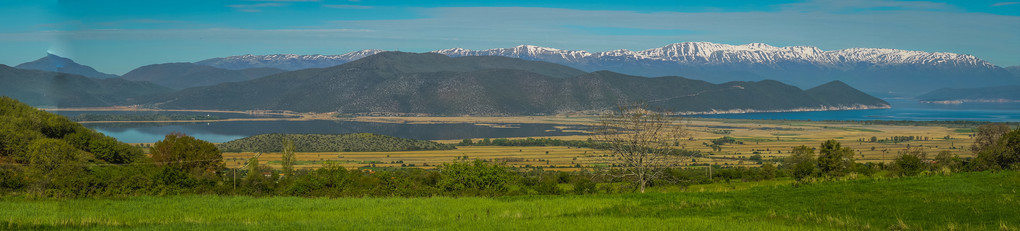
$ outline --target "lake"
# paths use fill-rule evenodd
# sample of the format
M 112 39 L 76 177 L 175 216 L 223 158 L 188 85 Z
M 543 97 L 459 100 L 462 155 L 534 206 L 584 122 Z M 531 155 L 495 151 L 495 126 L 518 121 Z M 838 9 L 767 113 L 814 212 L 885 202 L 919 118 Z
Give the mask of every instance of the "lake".
M 491 138 L 580 135 L 584 134 L 562 130 L 555 127 L 564 125 L 542 124 L 511 124 L 507 126 L 494 127 L 469 124 L 403 124 L 338 121 L 230 121 L 232 122 L 194 123 L 93 123 L 84 125 L 125 142 L 134 143 L 146 143 L 161 140 L 167 134 L 173 132 L 182 132 L 200 139 L 219 143 L 255 135 L 269 133 L 313 133 L 330 134 L 368 132 L 405 138 L 435 140 L 445 140 L 471 138 Z M 913 120 L 922 121 L 945 120 L 961 120 L 1011 122 L 1020 122 L 1020 103 L 998 104 L 962 104 L 956 105 L 924 104 L 908 99 L 886 99 L 894 107 L 890 109 L 835 111 L 759 113 L 709 115 L 700 115 L 696 117 L 713 118 L 794 120 Z M 249 118 L 253 115 L 229 113 L 193 113 L 197 114 L 210 114 L 226 118 Z M 64 115 L 75 115 L 85 113 L 101 113 L 114 114 L 131 113 L 150 114 L 154 112 L 57 112 Z M 567 126 L 566 130 L 585 130 L 584 126 Z M 178 112 L 165 112 L 169 114 L 193 114 Z
M 815 121 L 826 120 L 902 120 L 925 121 L 963 120 L 980 121 L 1005 122 L 1020 122 L 1020 103 L 976 103 L 954 104 L 928 104 L 906 99 L 884 99 L 893 106 L 889 109 L 830 111 L 753 113 L 735 114 L 700 115 L 693 116 L 705 118 L 754 119 L 787 120 L 811 120 Z
M 146 143 L 162 140 L 166 134 L 173 132 L 182 132 L 200 139 L 217 143 L 229 141 L 259 134 L 274 133 L 333 134 L 346 133 L 373 133 L 412 139 L 441 140 L 472 138 L 489 138 L 578 135 L 582 133 L 561 130 L 555 127 L 565 125 L 539 124 L 502 124 L 498 127 L 484 126 L 464 123 L 454 124 L 408 124 L 378 123 L 343 121 L 323 121 L 237 121 L 202 123 L 171 123 L 167 124 L 149 123 L 92 123 L 84 125 L 124 142 L 133 143 Z M 566 130 L 587 129 L 582 126 L 566 126 Z

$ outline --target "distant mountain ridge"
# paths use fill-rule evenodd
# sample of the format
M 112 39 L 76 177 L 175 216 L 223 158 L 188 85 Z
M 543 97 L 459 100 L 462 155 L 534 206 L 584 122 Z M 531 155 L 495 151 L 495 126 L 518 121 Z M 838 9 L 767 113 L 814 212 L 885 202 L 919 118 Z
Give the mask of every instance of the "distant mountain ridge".
M 867 92 L 893 96 L 916 96 L 936 89 L 948 87 L 981 87 L 1020 84 L 1020 76 L 1017 70 L 999 67 L 971 55 L 942 52 L 931 52 L 878 48 L 853 48 L 827 51 L 808 46 L 776 47 L 761 43 L 733 45 L 704 42 L 683 42 L 640 51 L 618 50 L 599 52 L 591 52 L 580 50 L 566 50 L 529 45 L 481 50 L 471 50 L 460 48 L 443 49 L 431 52 L 453 57 L 474 56 L 500 56 L 557 63 L 588 72 L 604 70 L 639 76 L 680 76 L 717 83 L 732 81 L 757 81 L 772 79 L 804 88 L 815 86 L 837 80 L 854 86 Z M 228 69 L 239 69 L 255 67 L 271 67 L 289 70 L 308 68 L 321 68 L 343 64 L 382 51 L 378 50 L 364 50 L 340 55 L 294 55 L 236 56 L 204 60 L 196 63 Z
M 345 63 L 382 52 L 384 50 L 376 50 L 370 49 L 346 53 L 339 55 L 306 55 L 284 54 L 260 55 L 245 55 L 220 58 L 212 58 L 196 62 L 194 63 L 198 64 L 232 70 L 236 70 L 254 68 L 274 68 L 286 70 L 295 70 L 311 68 L 321 68 L 339 65 Z
M 168 93 L 170 89 L 151 83 L 130 81 L 118 78 L 96 79 L 72 74 L 15 68 L 0 64 L 0 88 L 0 95 L 8 96 L 33 106 L 38 107 L 101 107 L 119 105 L 128 105 L 137 103 L 138 98 L 146 95 L 153 94 Z
M 156 64 L 140 67 L 124 74 L 121 78 L 133 81 L 146 81 L 176 89 L 182 89 L 191 87 L 208 86 L 226 82 L 236 82 L 254 79 L 286 71 L 274 68 L 253 68 L 237 70 L 231 70 L 190 63 L 166 63 L 164 64 Z
M 431 53 L 384 52 L 331 68 L 309 69 L 282 73 L 253 80 L 186 89 L 148 101 L 151 106 L 166 108 L 253 110 L 287 110 L 307 112 L 373 113 L 403 113 L 441 115 L 522 115 L 607 110 L 620 104 L 646 102 L 654 106 L 683 113 L 704 113 L 882 108 L 889 107 L 888 103 L 840 83 L 825 85 L 823 90 L 808 91 L 776 81 L 711 83 L 678 77 L 649 78 L 604 71 L 588 73 L 561 65 L 501 57 L 453 57 Z
M 42 58 L 33 61 L 20 64 L 14 67 L 21 69 L 32 70 L 38 70 L 71 74 L 94 78 L 115 78 L 119 76 L 100 72 L 91 67 L 79 64 L 70 59 L 51 54 L 48 54 Z
M 593 53 L 585 51 L 565 50 L 527 45 L 476 51 L 458 48 L 433 51 L 453 57 L 468 56 L 504 56 L 558 63 L 587 71 L 607 70 L 634 75 L 649 76 L 675 75 L 715 82 L 738 81 L 754 81 L 766 79 L 775 79 L 802 87 L 813 86 L 835 80 L 851 84 L 865 91 L 885 93 L 896 95 L 915 95 L 939 88 L 950 87 L 978 87 L 1008 84 L 1020 84 L 1020 77 L 1012 74 L 1007 70 L 970 55 L 941 52 L 930 52 L 877 48 L 855 48 L 827 51 L 814 47 L 804 46 L 776 47 L 760 43 L 732 45 L 703 42 L 684 42 L 640 51 L 618 50 Z
M 500 48 L 474 51 L 460 48 L 439 50 L 434 52 L 454 57 L 465 56 L 501 56 L 548 61 L 561 60 L 574 63 L 598 62 L 596 60 L 647 60 L 668 61 L 683 64 L 691 64 L 712 65 L 738 63 L 776 64 L 787 62 L 809 63 L 817 65 L 844 68 L 852 67 L 861 63 L 884 65 L 909 64 L 945 64 L 959 66 L 971 66 L 992 67 L 996 66 L 970 55 L 940 52 L 930 52 L 875 48 L 856 48 L 828 51 L 824 51 L 816 47 L 802 46 L 776 47 L 761 43 L 754 43 L 742 45 L 733 45 L 704 42 L 685 42 L 639 51 L 631 51 L 625 49 L 594 53 L 578 50 L 566 50 L 528 45 L 522 45 L 510 48 Z
M 979 88 L 964 88 L 960 89 L 954 88 L 945 88 L 936 90 L 917 97 L 917 99 L 923 102 L 934 103 L 945 103 L 954 104 L 970 102 L 983 102 L 987 103 L 994 102 L 1020 102 L 1020 85 L 1014 85 L 1010 86 L 1003 86 Z

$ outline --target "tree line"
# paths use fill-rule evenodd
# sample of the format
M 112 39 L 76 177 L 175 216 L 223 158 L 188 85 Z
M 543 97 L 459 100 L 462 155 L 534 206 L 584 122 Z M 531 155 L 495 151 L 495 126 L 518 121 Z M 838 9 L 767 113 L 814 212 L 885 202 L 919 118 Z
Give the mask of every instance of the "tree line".
M 373 152 L 396 151 L 441 150 L 455 149 L 454 145 L 438 143 L 431 141 L 408 139 L 369 133 L 329 134 L 261 134 L 219 144 L 219 148 L 227 152 L 282 152 L 284 147 L 281 140 L 289 140 L 294 142 L 297 152 Z

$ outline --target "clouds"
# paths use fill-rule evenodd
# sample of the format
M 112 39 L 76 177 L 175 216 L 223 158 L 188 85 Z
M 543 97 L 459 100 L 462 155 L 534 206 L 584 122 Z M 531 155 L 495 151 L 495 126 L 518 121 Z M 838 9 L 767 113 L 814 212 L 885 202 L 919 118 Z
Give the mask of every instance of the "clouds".
M 854 1 L 842 0 L 811 0 L 806 2 L 785 4 L 780 7 L 786 11 L 815 11 L 838 12 L 856 12 L 872 10 L 958 10 L 957 7 L 945 3 L 922 1 L 901 1 L 879 0 L 858 0 Z
M 1020 4 L 1020 2 L 998 2 L 993 4 L 990 6 L 996 7 L 1000 6 L 1004 6 L 1015 5 Z
M 288 4 L 272 2 L 274 3 L 269 3 L 247 4 L 241 4 L 227 5 L 227 7 L 233 8 L 239 11 L 245 12 L 249 12 L 253 13 L 257 12 L 261 12 L 261 8 L 272 7 L 278 7 L 285 6 Z

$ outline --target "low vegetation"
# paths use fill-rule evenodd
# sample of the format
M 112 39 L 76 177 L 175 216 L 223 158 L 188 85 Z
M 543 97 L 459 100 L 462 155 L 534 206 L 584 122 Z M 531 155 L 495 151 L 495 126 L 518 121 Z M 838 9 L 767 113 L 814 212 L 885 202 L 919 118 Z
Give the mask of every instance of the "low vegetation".
M 455 149 L 454 145 L 435 143 L 437 142 L 401 138 L 368 133 L 334 134 L 274 134 L 257 135 L 227 142 L 218 145 L 220 149 L 229 152 L 281 152 L 283 148 L 283 140 L 293 141 L 297 152 L 363 152 L 396 151 L 435 150 L 444 150 Z
M 0 98 L 0 201 L 0 227 L 19 229 L 88 229 L 92 228 L 171 229 L 230 229 L 247 228 L 288 229 L 347 228 L 352 225 L 366 229 L 473 229 L 584 228 L 759 229 L 763 230 L 806 229 L 1014 229 L 1019 226 L 1016 192 L 1020 185 L 1020 129 L 1000 129 L 1001 125 L 985 125 L 976 129 L 975 157 L 961 158 L 947 151 L 931 156 L 923 148 L 903 149 L 892 163 L 857 163 L 852 148 L 830 139 L 816 147 L 800 146 L 789 151 L 790 156 L 777 163 L 756 157 L 761 167 L 724 167 L 716 165 L 643 165 L 647 154 L 683 157 L 665 149 L 683 149 L 666 139 L 649 139 L 627 147 L 625 135 L 616 149 L 601 149 L 617 159 L 634 159 L 569 172 L 509 166 L 504 162 L 464 158 L 436 165 L 433 169 L 386 167 L 349 168 L 331 162 L 315 169 L 296 169 L 299 160 L 294 153 L 310 143 L 340 146 L 327 136 L 270 134 L 246 141 L 250 147 L 282 153 L 280 170 L 260 163 L 258 153 L 237 168 L 226 168 L 221 147 L 175 132 L 150 146 L 151 157 L 142 154 L 141 150 L 85 128 L 65 118 L 32 108 L 9 98 Z M 363 148 L 397 138 L 368 134 L 345 134 L 345 139 L 366 140 Z M 526 140 L 519 143 L 537 144 L 558 142 L 553 140 Z M 453 147 L 432 142 L 399 139 L 439 147 Z M 587 142 L 613 142 L 605 136 Z M 603 132 L 607 135 L 643 134 Z

